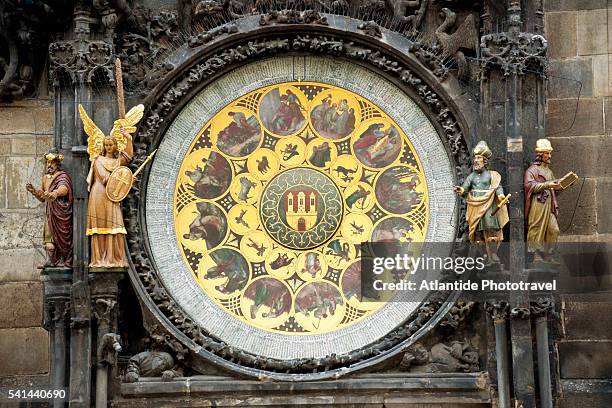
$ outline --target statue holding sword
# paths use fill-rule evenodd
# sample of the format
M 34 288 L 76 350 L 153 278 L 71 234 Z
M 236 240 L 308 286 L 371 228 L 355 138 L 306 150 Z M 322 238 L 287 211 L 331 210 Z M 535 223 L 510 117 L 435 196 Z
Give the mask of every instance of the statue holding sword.
M 124 268 L 129 266 L 125 250 L 124 237 L 126 233 L 120 205 L 131 189 L 135 177 L 152 157 L 155 152 L 151 153 L 134 175 L 127 166 L 133 158 L 132 134 L 136 131 L 135 125 L 143 118 L 144 106 L 138 105 L 125 112 L 120 61 L 116 61 L 117 95 L 119 108 L 119 119 L 115 120 L 114 125 L 109 135 L 105 135 L 87 114 L 84 108 L 79 104 L 79 112 L 88 138 L 87 142 L 91 166 L 87 179 L 89 194 L 86 235 L 91 236 L 90 267 L 103 268 Z
M 492 155 L 492 153 L 485 141 L 480 141 L 473 150 L 473 172 L 469 174 L 461 186 L 456 186 L 454 190 L 467 201 L 467 212 L 466 217 L 469 228 L 469 240 L 476 245 L 486 256 L 489 264 L 499 264 L 500 260 L 497 254 L 498 247 L 503 238 L 503 228 L 509 220 L 507 207 L 507 203 L 511 195 L 504 196 L 503 188 L 501 186 L 501 176 L 498 172 L 487 169 L 487 164 Z

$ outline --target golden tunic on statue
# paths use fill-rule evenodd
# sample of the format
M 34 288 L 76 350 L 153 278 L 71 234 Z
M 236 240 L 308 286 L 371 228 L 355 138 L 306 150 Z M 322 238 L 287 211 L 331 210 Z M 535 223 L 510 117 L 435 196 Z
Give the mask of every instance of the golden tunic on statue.
M 128 266 L 128 262 L 124 244 L 124 236 L 126 232 L 121 211 L 120 202 L 111 201 L 107 194 L 106 188 L 112 172 L 120 166 L 126 166 L 131 160 L 133 156 L 133 148 L 131 136 L 136 130 L 135 124 L 139 122 L 143 115 L 144 105 L 138 105 L 129 110 L 123 118 L 115 120 L 110 136 L 118 153 L 117 157 L 107 157 L 104 145 L 106 138 L 104 134 L 87 114 L 83 106 L 79 104 L 79 113 L 83 122 L 84 129 L 88 136 L 88 151 L 91 161 L 91 165 L 87 180 L 90 191 L 87 214 L 87 227 L 86 234 L 91 237 L 90 267 L 111 268 Z
M 106 184 L 111 173 L 124 162 L 129 161 L 126 156 L 122 154 L 119 158 L 115 159 L 102 156 L 96 157 L 92 163 L 89 174 L 87 179 L 90 193 L 88 207 L 87 230 L 87 235 L 100 234 L 126 234 L 121 211 L 120 204 L 109 200 L 106 194 Z
M 114 202 L 108 199 L 105 186 L 112 171 L 121 165 L 126 165 L 132 158 L 122 151 L 117 159 L 98 156 L 93 160 L 87 180 L 90 191 L 88 206 L 87 229 L 86 233 L 91 236 L 90 267 L 128 267 L 128 262 L 124 244 L 124 236 L 126 232 L 119 202 Z
M 501 176 L 498 172 L 490 171 L 491 177 L 491 181 L 490 188 L 482 196 L 475 196 L 470 193 L 467 197 L 467 212 L 466 216 L 469 228 L 469 238 L 472 243 L 475 239 L 476 231 L 481 220 L 488 212 L 492 212 L 495 207 L 499 204 L 499 199 L 495 193 L 501 182 Z M 503 240 L 503 234 L 502 229 L 509 220 L 507 206 L 503 205 L 495 215 L 498 219 L 500 229 L 496 231 L 496 237 L 499 243 Z

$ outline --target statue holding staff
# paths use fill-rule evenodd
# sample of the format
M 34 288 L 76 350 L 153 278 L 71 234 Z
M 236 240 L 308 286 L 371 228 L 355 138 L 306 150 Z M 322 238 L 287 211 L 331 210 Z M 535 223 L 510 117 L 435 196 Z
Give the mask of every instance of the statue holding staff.
M 79 104 L 79 113 L 83 123 L 85 132 L 88 136 L 87 143 L 91 166 L 87 179 L 89 195 L 87 214 L 87 226 L 86 235 L 91 236 L 90 267 L 99 268 L 126 268 L 128 263 L 124 245 L 125 228 L 120 205 L 121 201 L 126 197 L 132 186 L 135 176 L 127 166 L 133 158 L 132 134 L 137 130 L 135 126 L 143 117 L 144 107 L 141 103 L 125 113 L 122 78 L 121 62 L 118 58 L 115 63 L 115 72 L 119 118 L 115 121 L 110 133 L 107 137 L 87 114 L 83 107 Z M 137 172 L 139 172 L 152 157 L 152 152 Z
M 485 141 L 480 141 L 473 150 L 473 172 L 467 177 L 462 185 L 454 187 L 456 192 L 467 201 L 467 212 L 466 217 L 469 228 L 469 240 L 486 252 L 488 263 L 499 263 L 500 259 L 497 254 L 497 250 L 503 238 L 503 228 L 509 219 L 506 204 L 510 195 L 505 197 L 501 185 L 501 176 L 498 172 L 487 169 L 487 165 L 492 153 Z
M 132 184 L 131 173 L 124 179 L 117 178 L 113 172 L 129 164 L 133 157 L 132 133 L 136 131 L 135 125 L 143 117 L 144 105 L 136 105 L 122 118 L 116 120 L 109 136 L 105 136 L 86 113 L 83 107 L 79 105 L 79 112 L 88 136 L 88 152 L 90 157 L 91 165 L 87 180 L 90 193 L 87 214 L 87 227 L 86 234 L 91 237 L 90 267 L 110 268 L 115 267 L 127 267 L 128 263 L 124 245 L 124 236 L 126 232 L 120 206 L 120 200 L 115 199 L 114 191 L 124 184 L 130 188 Z M 108 185 L 114 186 L 109 190 Z
M 28 183 L 25 188 L 40 201 L 46 203 L 45 214 L 45 221 L 43 229 L 43 243 L 45 247 L 46 257 L 45 267 L 59 266 L 68 267 L 72 266 L 73 256 L 73 247 L 72 238 L 73 226 L 72 213 L 73 193 L 71 176 L 60 167 L 64 156 L 55 150 L 51 150 L 44 156 L 46 172 L 42 180 L 40 189 L 35 188 L 32 184 Z

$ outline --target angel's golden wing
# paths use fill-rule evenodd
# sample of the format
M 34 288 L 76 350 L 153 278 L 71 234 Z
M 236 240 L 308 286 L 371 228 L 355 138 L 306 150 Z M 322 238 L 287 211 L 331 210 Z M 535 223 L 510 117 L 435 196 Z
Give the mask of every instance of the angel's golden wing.
M 88 146 L 87 150 L 91 161 L 92 161 L 99 155 L 100 155 L 103 149 L 103 144 L 105 136 L 104 134 L 87 114 L 85 110 L 81 104 L 79 104 L 79 113 L 82 120 L 85 132 L 88 136 L 87 142 Z
M 140 104 L 130 109 L 126 114 L 124 118 L 119 119 L 115 120 L 113 127 L 110 134 L 116 139 L 117 143 L 117 147 L 119 151 L 123 151 L 127 143 L 125 136 L 121 132 L 122 129 L 130 134 L 130 135 L 136 132 L 137 128 L 134 126 L 142 119 L 144 110 L 144 105 Z

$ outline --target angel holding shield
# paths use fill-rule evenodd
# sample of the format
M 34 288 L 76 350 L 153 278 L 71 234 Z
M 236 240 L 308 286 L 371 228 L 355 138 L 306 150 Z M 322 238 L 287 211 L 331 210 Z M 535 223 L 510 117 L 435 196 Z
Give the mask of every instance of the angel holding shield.
M 87 114 L 83 107 L 79 104 L 79 112 L 84 125 L 84 129 L 88 137 L 88 152 L 91 163 L 90 169 L 87 179 L 89 195 L 87 214 L 87 226 L 86 235 L 91 236 L 90 267 L 103 268 L 127 267 L 128 263 L 124 245 L 124 237 L 126 233 L 119 200 L 115 199 L 116 194 L 108 190 L 112 183 L 124 181 L 120 178 L 111 179 L 111 173 L 121 166 L 127 166 L 133 157 L 132 133 L 136 132 L 136 125 L 143 116 L 144 106 L 138 105 L 129 110 L 124 118 L 117 119 L 109 135 L 104 134 Z M 130 171 L 128 175 L 130 189 L 132 180 Z

